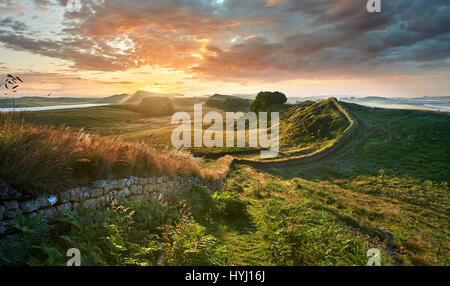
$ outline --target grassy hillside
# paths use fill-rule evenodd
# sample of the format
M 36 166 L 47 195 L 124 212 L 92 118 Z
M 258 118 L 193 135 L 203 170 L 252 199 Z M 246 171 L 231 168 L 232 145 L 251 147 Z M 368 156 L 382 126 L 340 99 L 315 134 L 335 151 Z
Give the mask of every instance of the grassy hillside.
M 119 178 L 131 176 L 173 175 L 199 176 L 209 180 L 215 180 L 226 174 L 226 164 L 216 168 L 207 164 L 201 158 L 195 158 L 188 153 L 180 151 L 158 151 L 146 144 L 134 143 L 128 143 L 117 140 L 104 138 L 98 135 L 85 133 L 83 130 L 77 131 L 62 127 L 25 123 L 14 115 L 0 115 L 0 177 L 9 183 L 13 187 L 24 193 L 34 195 L 41 193 L 56 193 L 64 190 L 71 186 L 86 184 L 96 179 Z
M 447 196 L 448 190 L 437 185 L 421 186 L 418 182 L 406 181 L 391 181 L 383 174 L 373 180 L 383 180 L 388 192 L 397 193 L 400 197 L 373 193 L 380 187 L 372 183 L 361 191 L 324 181 L 316 181 L 299 178 L 287 179 L 245 166 L 236 166 L 219 192 L 213 192 L 198 186 L 167 201 L 152 200 L 146 201 L 124 202 L 106 211 L 85 211 L 65 213 L 61 227 L 54 232 L 32 237 L 32 233 L 45 229 L 45 225 L 35 223 L 32 218 L 27 220 L 19 219 L 17 227 L 30 230 L 24 234 L 28 243 L 9 241 L 0 242 L 0 253 L 16 252 L 22 255 L 4 257 L 14 258 L 9 264 L 37 263 L 41 265 L 61 265 L 65 263 L 65 250 L 72 245 L 77 245 L 83 253 L 83 265 L 293 265 L 351 265 L 364 266 L 367 262 L 366 251 L 371 248 L 380 248 L 382 265 L 448 265 L 448 215 L 445 210 L 448 206 Z M 414 192 L 398 192 L 398 187 L 415 184 Z M 5 263 L 0 254 L 0 264 Z
M 170 115 L 157 118 L 149 118 L 143 115 L 136 104 L 119 104 L 106 106 L 81 109 L 55 110 L 23 113 L 26 121 L 42 124 L 62 125 L 77 129 L 82 128 L 87 132 L 132 142 L 145 142 L 163 150 L 170 142 L 170 136 L 176 126 L 170 123 Z M 339 135 L 345 128 L 345 120 L 333 104 L 329 101 L 317 102 L 308 101 L 295 106 L 285 105 L 279 107 L 280 111 L 281 152 L 280 157 L 288 157 L 309 154 L 333 143 Z M 190 148 L 194 154 L 202 156 L 215 157 L 229 153 L 242 157 L 258 157 L 260 153 L 260 148 Z M 205 98 L 171 98 L 175 111 L 188 111 L 193 119 L 193 105 L 199 103 L 205 103 Z M 204 113 L 211 111 L 217 111 L 222 113 L 223 118 L 225 118 L 225 111 L 237 111 L 242 110 L 243 105 L 236 109 L 231 110 L 224 105 L 228 97 L 216 96 L 214 100 L 220 100 L 220 104 L 204 104 L 203 109 Z
M 280 168 L 269 165 L 258 168 L 235 164 L 220 190 L 215 192 L 198 186 L 167 201 L 151 200 L 147 201 L 125 202 L 103 211 L 79 211 L 65 214 L 60 228 L 52 232 L 41 232 L 46 226 L 30 219 L 19 218 L 17 228 L 25 230 L 24 239 L 16 241 L 0 241 L 0 253 L 18 253 L 12 262 L 2 260 L 6 255 L 0 255 L 0 264 L 28 264 L 61 265 L 67 260 L 64 251 L 75 244 L 84 252 L 82 265 L 365 265 L 367 261 L 366 252 L 371 248 L 381 249 L 382 265 L 448 265 L 449 242 L 449 213 L 450 135 L 448 131 L 450 115 L 446 113 L 370 108 L 348 103 L 341 103 L 359 123 L 354 135 L 338 149 L 316 161 Z M 283 115 L 291 128 L 285 130 L 298 146 L 333 140 L 348 124 L 328 101 L 316 103 L 308 101 L 294 107 Z M 90 129 L 122 135 L 126 131 L 139 137 L 138 127 L 161 126 L 161 121 L 147 121 L 134 113 L 118 108 L 108 107 L 73 111 L 67 115 L 54 113 L 55 120 L 60 116 L 70 124 L 82 124 L 84 119 Z M 55 134 L 56 140 L 41 140 L 47 148 L 40 148 L 43 158 L 59 159 L 51 155 L 62 146 L 60 138 L 76 139 L 61 128 L 54 131 L 12 126 L 4 146 L 10 146 L 9 150 L 22 150 L 42 134 Z M 204 174 L 217 174 L 225 163 L 218 160 L 215 169 L 207 165 L 188 165 Z M 97 146 L 129 144 L 93 136 Z M 148 145 L 133 145 L 125 154 L 133 159 L 134 150 L 148 150 Z M 32 171 L 16 182 L 33 182 L 30 175 L 42 166 L 30 164 Z M 103 153 L 91 147 L 84 150 L 97 161 Z M 18 158 L 30 152 L 14 154 Z M 12 174 L 20 179 L 20 172 Z
M 249 99 L 241 98 L 233 96 L 216 94 L 212 96 L 207 99 L 206 103 L 206 107 L 207 106 L 220 109 L 226 111 L 235 112 L 240 111 L 244 112 L 248 112 L 252 103 L 253 102 Z
M 450 181 L 450 135 L 448 128 L 450 121 L 450 114 L 427 111 L 413 110 L 397 110 L 366 107 L 349 103 L 341 103 L 358 120 L 359 126 L 351 140 L 340 149 L 319 161 L 282 170 L 294 175 L 300 174 L 313 177 L 317 174 L 324 176 L 335 176 L 339 177 L 363 174 L 368 175 L 376 175 L 381 169 L 402 176 L 408 176 L 425 180 L 442 181 Z
M 286 112 L 281 113 L 280 139 L 282 147 L 304 147 L 312 143 L 317 144 L 320 142 L 331 141 L 336 139 L 350 124 L 343 114 L 339 111 L 330 98 L 329 100 L 317 102 L 307 101 L 289 108 Z

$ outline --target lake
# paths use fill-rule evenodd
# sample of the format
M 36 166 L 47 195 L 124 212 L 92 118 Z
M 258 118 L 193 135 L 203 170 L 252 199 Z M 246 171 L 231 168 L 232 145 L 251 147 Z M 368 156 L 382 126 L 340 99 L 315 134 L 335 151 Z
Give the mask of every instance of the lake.
M 53 106 L 33 107 L 28 107 L 8 108 L 0 108 L 0 112 L 9 112 L 13 111 L 17 112 L 21 112 L 28 111 L 26 112 L 33 111 L 46 111 L 51 110 L 72 109 L 85 108 L 111 105 L 109 104 L 80 104 L 78 105 L 67 105 Z

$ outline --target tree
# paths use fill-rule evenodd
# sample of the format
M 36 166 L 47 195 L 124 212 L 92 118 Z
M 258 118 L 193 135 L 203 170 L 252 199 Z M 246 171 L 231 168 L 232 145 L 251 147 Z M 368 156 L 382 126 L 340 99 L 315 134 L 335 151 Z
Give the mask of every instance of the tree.
M 259 112 L 271 112 L 272 108 L 271 109 L 271 105 L 279 105 L 284 104 L 287 102 L 287 98 L 285 94 L 282 93 L 277 91 L 275 92 L 271 92 L 265 91 L 267 92 L 260 92 L 257 96 L 252 105 L 250 109 L 250 111 L 258 113 Z

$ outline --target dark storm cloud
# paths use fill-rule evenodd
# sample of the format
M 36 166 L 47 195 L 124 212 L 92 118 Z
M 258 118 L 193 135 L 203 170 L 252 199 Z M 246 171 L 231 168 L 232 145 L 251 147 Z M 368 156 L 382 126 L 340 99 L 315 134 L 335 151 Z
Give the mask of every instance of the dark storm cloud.
M 111 71 L 128 69 L 148 65 L 182 70 L 208 78 L 224 78 L 233 80 L 260 79 L 278 80 L 305 77 L 315 77 L 317 72 L 326 75 L 342 72 L 362 74 L 370 65 L 381 67 L 398 63 L 409 63 L 423 69 L 433 69 L 437 62 L 446 62 L 449 57 L 450 9 L 448 1 L 430 0 L 412 0 L 382 1 L 382 13 L 369 14 L 366 10 L 366 0 L 226 0 L 222 1 L 200 0 L 157 0 L 149 1 L 127 0 L 109 0 L 104 2 L 84 0 L 81 13 L 65 13 L 64 28 L 60 39 L 55 40 L 36 38 L 31 35 L 21 35 L 0 29 L 0 39 L 6 46 L 71 61 L 76 69 Z M 5 25 L 25 32 L 25 26 L 4 18 Z M 54 5 L 45 0 L 33 0 L 37 6 Z M 59 5 L 63 7 L 67 0 L 58 0 Z
M 17 32 L 26 31 L 28 28 L 26 24 L 20 21 L 17 21 L 12 18 L 13 17 L 8 17 L 6 18 L 0 19 L 0 28 L 2 29 L 9 28 Z

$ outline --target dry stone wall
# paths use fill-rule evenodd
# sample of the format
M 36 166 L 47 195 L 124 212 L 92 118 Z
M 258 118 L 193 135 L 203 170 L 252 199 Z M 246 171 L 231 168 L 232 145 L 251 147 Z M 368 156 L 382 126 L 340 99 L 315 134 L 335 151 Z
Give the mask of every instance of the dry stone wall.
M 5 182 L 0 181 L 0 235 L 8 234 L 12 231 L 11 226 L 14 217 L 22 213 L 27 216 L 41 215 L 41 220 L 50 223 L 54 222 L 57 216 L 59 211 L 63 211 L 77 209 L 100 209 L 111 205 L 114 200 L 123 198 L 136 199 L 140 198 L 144 199 L 163 198 L 190 189 L 193 184 L 205 185 L 211 188 L 215 188 L 221 183 L 219 182 L 208 184 L 197 178 L 188 178 L 178 177 L 174 178 L 162 177 L 154 177 L 146 178 L 130 177 L 130 178 L 114 180 L 103 180 L 95 181 L 89 186 L 70 189 L 55 195 L 43 195 L 33 199 L 22 199 L 22 195 L 8 186 Z

